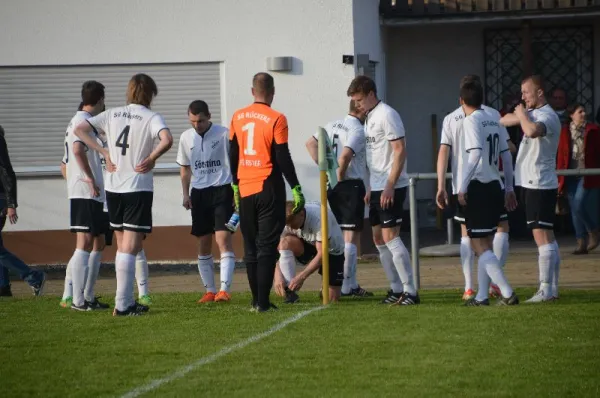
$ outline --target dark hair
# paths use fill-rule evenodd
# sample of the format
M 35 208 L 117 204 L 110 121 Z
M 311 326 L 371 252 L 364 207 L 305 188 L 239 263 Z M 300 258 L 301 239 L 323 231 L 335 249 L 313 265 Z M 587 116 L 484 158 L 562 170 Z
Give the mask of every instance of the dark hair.
M 272 95 L 274 92 L 274 80 L 273 76 L 265 72 L 261 72 L 254 75 L 252 83 L 254 89 L 257 94 L 262 95 Z
M 82 97 L 81 107 L 86 105 L 90 105 L 94 106 L 105 97 L 105 86 L 97 81 L 90 80 L 83 83 L 81 91 L 81 99 Z
M 208 117 L 210 114 L 208 104 L 204 101 L 200 100 L 196 100 L 191 103 L 190 104 L 188 108 L 188 113 L 192 114 L 193 115 L 197 115 L 201 113 Z
M 576 102 L 569 105 L 566 110 L 568 115 L 570 116 L 574 114 L 579 108 L 583 108 L 585 112 L 585 106 L 582 104 L 578 102 Z
M 377 96 L 377 90 L 375 82 L 369 77 L 364 75 L 359 75 L 353 79 L 349 86 L 347 90 L 347 96 L 351 96 L 357 94 L 361 94 L 368 95 L 371 91 Z
M 463 84 L 460 90 L 460 97 L 466 105 L 477 108 L 481 107 L 483 100 L 483 89 L 481 84 L 475 81 L 470 81 Z
M 481 86 L 482 84 L 481 78 L 477 75 L 471 74 L 467 75 L 466 75 L 461 79 L 460 83 L 460 87 L 469 82 L 475 82 L 480 84 Z
M 77 110 L 80 111 L 82 111 L 84 104 L 85 103 L 81 102 L 80 103 Z
M 135 104 L 142 105 L 146 107 L 149 107 L 154 97 L 158 95 L 158 89 L 156 84 L 152 78 L 145 74 L 136 74 L 129 80 L 127 91 L 127 104 Z
M 533 76 L 529 76 L 524 79 L 523 78 L 522 84 L 531 81 L 535 88 L 541 90 L 545 92 L 544 86 L 544 82 L 543 78 L 539 75 L 531 75 Z

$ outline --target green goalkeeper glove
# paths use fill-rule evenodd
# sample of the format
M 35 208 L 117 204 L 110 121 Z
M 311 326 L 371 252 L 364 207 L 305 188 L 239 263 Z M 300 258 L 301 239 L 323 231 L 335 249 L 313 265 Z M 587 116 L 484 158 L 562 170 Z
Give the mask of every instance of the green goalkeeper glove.
M 240 205 L 240 197 L 239 186 L 236 184 L 231 183 L 233 184 L 231 185 L 233 190 L 234 196 L 235 211 L 239 213 Z
M 292 209 L 292 213 L 295 214 L 301 211 L 304 207 L 305 203 L 305 199 L 303 195 L 302 190 L 300 185 L 298 185 L 293 188 L 292 189 L 292 193 L 294 204 L 294 208 Z

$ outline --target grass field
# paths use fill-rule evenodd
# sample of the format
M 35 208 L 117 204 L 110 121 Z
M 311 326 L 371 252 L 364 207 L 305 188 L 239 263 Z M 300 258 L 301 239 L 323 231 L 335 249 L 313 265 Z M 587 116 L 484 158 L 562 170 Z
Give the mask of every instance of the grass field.
M 422 293 L 423 305 L 413 307 L 391 307 L 372 300 L 348 300 L 311 313 L 273 333 L 241 347 L 235 345 L 274 327 L 302 312 L 320 306 L 315 293 L 303 293 L 302 302 L 292 306 L 281 305 L 276 313 L 257 314 L 249 312 L 249 295 L 237 293 L 230 304 L 201 306 L 196 304 L 197 294 L 157 294 L 149 315 L 135 318 L 114 318 L 107 312 L 77 313 L 59 308 L 57 297 L 0 300 L 0 380 L 2 397 L 58 397 L 77 396 L 96 397 L 121 396 L 162 378 L 169 377 L 189 364 L 188 372 L 141 395 L 176 397 L 224 396 L 245 397 L 285 396 L 289 397 L 340 396 L 349 397 L 384 396 L 511 396 L 600 397 L 600 291 L 565 290 L 557 303 L 511 307 L 461 308 L 458 291 L 428 291 Z M 533 291 L 519 290 L 523 299 Z M 221 356 L 223 348 L 232 347 L 231 352 Z

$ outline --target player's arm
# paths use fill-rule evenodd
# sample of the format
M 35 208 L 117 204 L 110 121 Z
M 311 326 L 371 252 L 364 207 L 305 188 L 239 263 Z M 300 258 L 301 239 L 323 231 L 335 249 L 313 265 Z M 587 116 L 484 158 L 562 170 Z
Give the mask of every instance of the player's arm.
M 520 124 L 519 118 L 514 114 L 516 113 L 509 113 L 502 117 L 501 116 L 500 122 L 503 126 L 508 127 L 516 126 Z
M 63 162 L 61 162 L 60 166 L 61 174 L 65 180 L 66 178 L 67 180 L 67 173 L 66 164 Z
M 239 181 L 238 177 L 239 159 L 239 145 L 237 137 L 234 127 L 232 122 L 230 129 L 230 142 L 229 151 L 230 167 L 232 176 L 232 180 L 234 185 L 238 185 Z
M 392 147 L 393 153 L 393 162 L 391 171 L 387 181 L 386 188 L 393 188 L 401 174 L 405 163 L 406 157 L 406 147 L 404 138 L 400 138 L 389 142 Z
M 171 133 L 169 129 L 165 127 L 160 130 L 158 134 L 159 139 L 159 143 L 153 151 L 149 156 L 154 162 L 157 160 L 171 148 L 173 144 L 173 138 Z
M 306 142 L 306 147 L 309 154 L 315 163 L 318 164 L 318 140 L 315 136 L 311 136 Z
M 177 157 L 176 161 L 180 167 L 180 176 L 182 187 L 183 204 L 184 208 L 189 209 L 191 208 L 189 193 L 190 194 L 191 173 L 190 160 L 191 151 L 187 149 L 184 135 L 182 134 L 179 141 L 179 145 Z
M 447 206 L 448 200 L 446 190 L 446 174 L 448 162 L 450 155 L 450 150 L 452 146 L 452 137 L 450 127 L 450 116 L 445 116 L 443 123 L 442 136 L 440 146 L 438 153 L 437 163 L 436 167 L 438 187 L 436 197 L 436 202 L 439 208 L 443 209 Z
M 106 160 L 110 158 L 108 151 L 102 147 L 96 138 L 94 131 L 94 127 L 91 123 L 89 120 L 82 122 L 75 128 L 74 133 L 77 138 L 88 148 L 102 154 Z M 95 117 L 101 116 L 101 114 Z M 75 151 L 75 147 L 73 150 Z
M 460 194 L 464 196 L 468 189 L 468 186 L 474 175 L 478 164 L 482 156 L 483 143 L 479 131 L 479 125 L 474 122 L 469 118 L 465 118 L 463 125 L 463 132 L 465 139 L 465 145 L 466 151 L 469 155 L 466 162 L 463 162 L 463 179 L 460 188 Z
M 8 148 L 4 136 L 4 130 L 0 126 L 0 183 L 4 189 L 6 200 L 6 207 L 14 209 L 18 208 L 17 197 L 17 184 L 16 175 L 13 169 L 8 152 Z
M 338 160 L 338 180 L 342 182 L 345 178 L 346 172 L 351 161 L 355 154 L 355 153 L 350 147 L 346 146 L 342 150 L 342 152 Z
M 275 123 L 274 130 L 274 140 L 275 160 L 288 183 L 293 188 L 300 185 L 298 180 L 294 164 L 288 146 L 288 130 L 287 119 L 282 114 Z
M 316 241 L 315 244 L 317 250 L 317 254 L 315 256 L 303 270 L 296 276 L 299 277 L 303 280 L 305 280 L 312 274 L 320 268 L 323 254 L 322 249 L 322 244 L 320 241 Z

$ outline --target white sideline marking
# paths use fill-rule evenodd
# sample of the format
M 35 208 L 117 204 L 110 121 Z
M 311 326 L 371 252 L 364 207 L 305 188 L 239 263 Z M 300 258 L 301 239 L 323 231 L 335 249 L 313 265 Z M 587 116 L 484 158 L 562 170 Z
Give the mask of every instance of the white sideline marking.
M 291 317 L 263 332 L 253 336 L 233 345 L 226 347 L 211 355 L 202 358 L 182 368 L 163 378 L 157 379 L 147 384 L 134 389 L 121 396 L 121 398 L 133 398 L 156 389 L 162 385 L 183 377 L 190 372 L 200 367 L 215 361 L 220 358 L 232 352 L 245 347 L 273 334 L 291 324 L 314 312 L 327 308 L 324 306 L 319 306 L 298 313 Z

